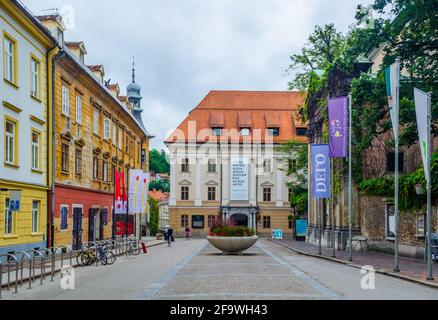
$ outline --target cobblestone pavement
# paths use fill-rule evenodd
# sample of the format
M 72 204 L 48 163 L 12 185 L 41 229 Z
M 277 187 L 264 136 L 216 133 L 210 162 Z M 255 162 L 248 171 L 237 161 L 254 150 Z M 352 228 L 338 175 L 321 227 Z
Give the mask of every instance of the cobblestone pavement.
M 262 240 L 243 256 L 224 256 L 210 245 L 205 246 L 177 266 L 163 278 L 137 297 L 138 299 L 155 300 L 248 300 L 256 299 L 263 300 L 299 300 L 357 299 L 361 300 L 370 299 L 438 299 L 438 290 L 382 275 L 376 275 L 376 290 L 363 290 L 360 284 L 363 276 L 358 269 L 319 259 L 298 255 L 287 249 L 269 241 Z
M 223 256 L 220 252 L 209 245 L 205 239 L 188 241 L 180 239 L 169 248 L 165 245 L 150 248 L 149 254 L 136 257 L 121 257 L 114 265 L 82 268 L 76 269 L 75 290 L 61 290 L 59 275 L 52 281 L 46 280 L 42 286 L 35 284 L 32 289 L 20 288 L 18 295 L 4 291 L 3 300 L 132 300 L 251 300 L 255 299 L 266 300 L 301 300 L 358 299 L 362 300 L 373 299 L 438 299 L 438 290 L 381 274 L 376 274 L 375 282 L 376 286 L 375 290 L 362 290 L 361 285 L 362 275 L 359 269 L 317 258 L 300 255 L 271 241 L 261 240 L 243 256 Z
M 302 272 L 267 250 L 263 244 L 259 244 L 246 252 L 244 256 L 224 256 L 210 245 L 207 245 L 185 265 L 181 265 L 177 272 L 152 290 L 148 290 L 139 297 L 140 299 L 165 300 L 193 299 L 198 300 L 207 299 L 219 300 L 238 299 L 280 299 L 284 300 L 305 299 L 338 299 L 339 296 Z
M 394 255 L 390 255 L 386 254 L 369 251 L 353 252 L 353 263 L 360 266 L 369 265 L 373 266 L 377 270 L 392 273 L 394 268 Z M 427 277 L 427 265 L 423 260 L 400 257 L 400 274 L 415 279 L 424 281 Z M 281 243 L 292 248 L 309 254 L 316 255 L 318 252 L 318 246 L 307 242 L 303 242 L 292 240 L 286 240 Z M 336 251 L 336 258 L 346 262 L 348 261 L 348 251 Z M 326 257 L 332 257 L 333 253 L 332 249 L 323 246 L 322 251 L 322 255 Z M 432 282 L 438 285 L 438 264 L 434 263 L 433 268 L 435 278 Z

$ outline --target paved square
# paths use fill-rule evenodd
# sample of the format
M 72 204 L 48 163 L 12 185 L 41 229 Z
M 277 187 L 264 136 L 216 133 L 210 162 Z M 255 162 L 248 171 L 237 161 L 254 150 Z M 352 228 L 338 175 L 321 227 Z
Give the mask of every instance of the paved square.
M 290 299 L 333 299 L 338 298 L 335 294 L 312 279 L 308 277 L 265 249 L 263 244 L 259 244 L 246 252 L 244 256 L 223 255 L 216 249 L 208 244 L 173 276 L 163 283 L 157 292 L 148 298 L 155 300 L 173 300 L 188 299 L 192 300 L 215 299 L 219 300 L 236 299 Z

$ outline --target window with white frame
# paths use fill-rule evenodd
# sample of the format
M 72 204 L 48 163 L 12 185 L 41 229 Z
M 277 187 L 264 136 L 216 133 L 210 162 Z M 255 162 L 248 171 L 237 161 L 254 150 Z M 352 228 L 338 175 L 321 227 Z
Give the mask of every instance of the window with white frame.
M 33 131 L 32 134 L 32 169 L 35 170 L 40 170 L 40 134 L 37 132 Z
M 34 97 L 39 98 L 39 93 L 40 87 L 39 89 L 40 81 L 40 62 L 35 59 L 36 58 L 31 58 L 31 95 Z
M 118 135 L 118 148 L 122 150 L 123 146 L 123 132 L 122 128 L 119 128 Z
M 8 164 L 14 164 L 15 162 L 15 149 L 16 129 L 16 125 L 14 122 L 6 120 L 6 124 L 5 143 L 5 162 Z
M 93 115 L 93 133 L 97 135 L 99 135 L 99 127 L 100 113 L 99 111 L 95 109 Z
M 62 85 L 62 113 L 68 117 L 70 116 L 70 93 L 69 88 L 64 85 Z
M 7 37 L 4 37 L 4 58 L 5 74 L 4 76 L 6 80 L 12 83 L 16 83 L 15 74 L 15 51 L 16 49 L 15 42 L 11 39 Z
M 39 217 L 40 205 L 40 201 L 33 201 L 32 206 L 32 232 L 34 233 L 38 233 L 39 231 Z
M 104 138 L 105 140 L 109 140 L 110 138 L 110 119 L 108 118 L 104 118 Z
M 112 131 L 112 142 L 114 146 L 117 146 L 117 126 L 114 122 L 113 124 Z
M 76 123 L 81 125 L 82 123 L 82 116 L 83 112 L 82 107 L 82 96 L 78 95 L 76 97 Z
M 12 235 L 13 233 L 13 211 L 9 210 L 10 200 L 9 198 L 6 198 L 5 205 L 5 235 Z

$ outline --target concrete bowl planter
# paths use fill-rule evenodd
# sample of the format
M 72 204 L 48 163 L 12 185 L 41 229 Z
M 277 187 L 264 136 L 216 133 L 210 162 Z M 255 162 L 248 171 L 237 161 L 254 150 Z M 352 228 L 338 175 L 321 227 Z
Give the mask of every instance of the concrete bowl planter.
M 207 239 L 215 248 L 222 251 L 224 255 L 231 254 L 236 254 L 243 255 L 244 251 L 250 248 L 259 240 L 259 236 L 239 237 L 226 237 L 212 236 L 208 236 Z

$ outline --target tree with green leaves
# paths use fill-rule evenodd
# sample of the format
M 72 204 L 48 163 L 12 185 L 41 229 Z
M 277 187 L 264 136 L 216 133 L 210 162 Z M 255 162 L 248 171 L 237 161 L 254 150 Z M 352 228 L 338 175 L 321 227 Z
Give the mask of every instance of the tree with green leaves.
M 299 54 L 295 54 L 291 56 L 291 63 L 288 69 L 290 73 L 293 73 L 293 78 L 289 85 L 289 90 L 298 90 L 303 91 L 307 90 L 310 74 L 319 70 L 324 70 L 334 64 L 339 57 L 345 42 L 344 36 L 336 30 L 334 24 L 330 24 L 322 27 L 316 26 L 314 31 L 309 37 L 307 42 Z
M 148 198 L 148 202 L 150 209 L 150 221 L 149 225 L 150 231 L 153 236 L 157 234 L 159 227 L 159 202 L 155 199 L 151 197 Z
M 284 155 L 282 159 L 286 165 L 284 170 L 286 175 L 294 181 L 287 184 L 291 191 L 291 199 L 289 199 L 292 205 L 300 212 L 306 212 L 308 209 L 308 189 L 307 185 L 308 175 L 308 146 L 305 144 L 291 141 L 278 147 L 277 150 Z
M 150 170 L 156 173 L 167 174 L 171 173 L 170 172 L 170 165 L 168 159 L 168 157 L 164 150 L 159 151 L 154 149 L 150 150 Z

